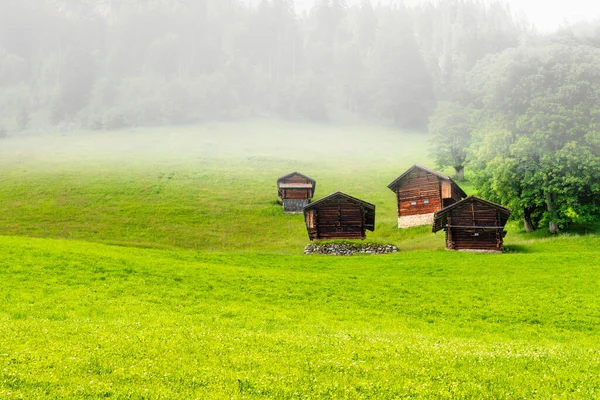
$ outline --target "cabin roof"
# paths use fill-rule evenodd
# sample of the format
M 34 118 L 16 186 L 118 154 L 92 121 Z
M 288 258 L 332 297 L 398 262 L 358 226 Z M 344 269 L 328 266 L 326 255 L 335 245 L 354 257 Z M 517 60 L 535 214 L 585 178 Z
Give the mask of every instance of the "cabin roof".
M 337 197 L 342 197 L 349 200 L 354 203 L 359 204 L 370 210 L 375 210 L 375 205 L 361 200 L 346 194 L 338 191 L 332 194 L 313 202 L 305 207 L 305 209 L 311 209 L 321 204 L 332 200 Z
M 438 172 L 418 164 L 415 164 L 411 167 L 392 182 L 387 187 L 394 192 L 396 187 L 397 188 L 402 180 L 415 169 L 419 169 L 436 176 L 443 180 L 451 182 L 453 186 L 457 189 L 459 193 L 462 198 L 467 197 L 467 194 L 449 177 Z
M 369 230 L 374 231 L 375 218 L 375 205 L 361 200 L 338 191 L 339 192 L 334 193 L 316 201 L 306 206 L 304 209 L 305 212 L 326 203 L 331 201 L 337 198 L 343 198 L 353 203 L 360 205 L 366 209 L 365 218 L 365 227 Z
M 294 176 L 298 176 L 303 178 L 309 181 L 313 186 L 313 188 L 316 184 L 316 181 L 313 179 L 305 175 L 298 172 L 293 172 L 291 173 L 281 177 L 277 180 L 278 184 L 282 181 L 286 179 L 290 178 Z
M 434 215 L 434 220 L 432 229 L 433 233 L 443 229 L 446 227 L 447 223 L 448 214 L 454 209 L 461 206 L 468 202 L 476 202 L 488 205 L 496 209 L 500 212 L 502 218 L 500 222 L 503 227 L 505 225 L 511 213 L 511 210 L 505 207 L 495 203 L 479 198 L 475 196 L 468 196 L 468 197 L 460 201 L 446 207 L 438 211 Z

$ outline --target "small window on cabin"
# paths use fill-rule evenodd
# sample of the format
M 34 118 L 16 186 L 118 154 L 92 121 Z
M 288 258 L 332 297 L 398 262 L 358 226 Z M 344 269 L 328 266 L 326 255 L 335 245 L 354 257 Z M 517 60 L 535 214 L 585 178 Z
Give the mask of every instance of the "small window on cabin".
M 429 204 L 429 200 L 424 200 L 424 204 Z
M 413 206 L 417 205 L 417 202 L 415 201 L 411 201 L 410 205 L 411 203 L 411 206 Z

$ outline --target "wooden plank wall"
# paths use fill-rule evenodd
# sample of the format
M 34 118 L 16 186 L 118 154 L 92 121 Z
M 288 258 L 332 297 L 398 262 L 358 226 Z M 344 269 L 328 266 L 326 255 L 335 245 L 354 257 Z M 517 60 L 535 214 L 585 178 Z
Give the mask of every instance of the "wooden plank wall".
M 312 190 L 310 189 L 295 189 L 285 188 L 287 189 L 282 189 L 283 195 L 283 199 L 302 200 L 308 199 L 312 198 Z
M 456 185 L 449 181 L 441 180 L 441 186 L 442 190 L 441 194 L 443 201 L 443 205 L 444 207 L 455 203 L 461 200 L 461 195 Z
M 501 230 L 477 230 L 457 228 L 452 228 L 452 234 L 453 242 L 451 245 L 450 249 L 459 250 L 480 250 L 501 251 L 503 250 Z
M 441 183 L 441 178 L 420 169 L 416 169 L 402 180 L 397 189 L 398 213 L 399 217 L 434 213 L 442 208 Z M 423 203 L 426 199 L 430 202 L 427 204 Z M 416 205 L 411 204 L 416 201 Z
M 311 241 L 317 239 L 317 220 L 316 216 L 317 214 L 315 209 L 314 209 L 307 211 L 305 214 L 305 218 L 306 226 L 308 231 L 309 237 Z
M 441 195 L 443 199 L 447 199 L 452 198 L 453 186 L 451 182 L 447 181 L 443 181 L 442 180 L 441 185 L 442 190 Z
M 313 196 L 313 192 L 314 188 L 283 188 L 279 190 L 280 192 L 280 197 L 283 199 L 295 199 L 293 200 L 311 199 Z M 300 176 L 293 176 L 284 180 L 279 183 L 292 184 L 310 184 L 310 181 Z
M 468 202 L 450 211 L 448 218 L 447 239 L 447 248 L 457 250 L 486 250 L 503 251 L 503 228 L 492 229 L 499 226 L 498 210 L 491 205 L 475 202 Z
M 453 204 L 456 202 L 461 201 L 463 197 L 462 198 L 461 193 L 456 186 L 457 185 L 452 184 L 451 199 L 453 200 L 452 203 Z
M 323 204 L 307 213 L 307 226 L 309 234 L 310 240 L 321 239 L 365 239 L 364 209 L 360 205 L 342 200 L 336 199 L 331 202 Z M 310 228 L 312 220 L 314 227 Z

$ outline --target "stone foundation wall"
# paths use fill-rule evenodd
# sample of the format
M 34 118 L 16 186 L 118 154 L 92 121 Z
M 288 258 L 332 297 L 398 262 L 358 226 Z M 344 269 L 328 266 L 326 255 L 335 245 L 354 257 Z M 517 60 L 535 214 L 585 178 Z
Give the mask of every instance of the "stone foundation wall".
M 310 244 L 305 247 L 304 253 L 308 255 L 311 254 L 319 254 L 339 256 L 351 256 L 355 254 L 384 254 L 395 253 L 399 251 L 398 247 L 394 245 L 387 245 L 368 243 L 359 244 L 347 243 L 341 243 L 337 244 L 324 244 L 320 245 L 316 244 Z
M 403 216 L 399 217 L 398 222 L 398 228 L 405 228 L 424 225 L 432 225 L 434 218 L 434 212 L 429 214 L 425 214 L 409 216 Z
M 299 213 L 303 212 L 304 207 L 310 203 L 311 202 L 307 199 L 287 199 L 283 200 L 284 211 L 288 213 Z

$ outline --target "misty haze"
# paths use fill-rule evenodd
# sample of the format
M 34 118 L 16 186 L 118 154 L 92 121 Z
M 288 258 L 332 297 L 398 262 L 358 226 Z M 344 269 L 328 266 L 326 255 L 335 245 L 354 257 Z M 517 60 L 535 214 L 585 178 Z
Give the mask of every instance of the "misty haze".
M 600 385 L 600 299 L 600 6 L 581 0 L 567 2 L 446 0 L 0 0 L 0 399 L 109 398 L 208 399 L 597 398 Z

